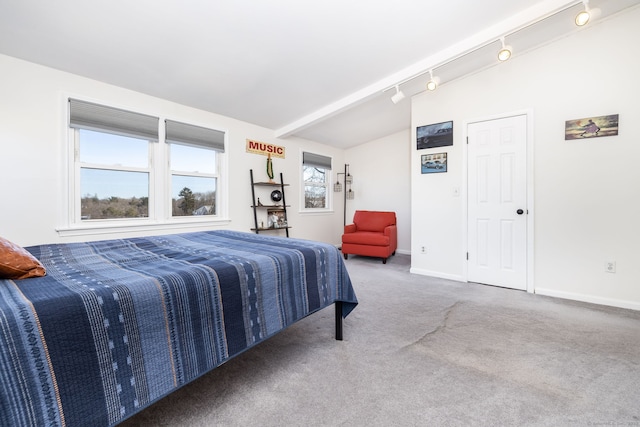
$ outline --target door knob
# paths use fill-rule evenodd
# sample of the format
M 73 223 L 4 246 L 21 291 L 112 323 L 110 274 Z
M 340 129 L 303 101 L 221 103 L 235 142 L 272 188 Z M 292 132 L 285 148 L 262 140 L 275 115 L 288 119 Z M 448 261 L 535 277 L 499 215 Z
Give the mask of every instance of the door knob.
M 518 215 L 521 215 L 525 212 L 521 209 L 519 209 L 516 211 Z

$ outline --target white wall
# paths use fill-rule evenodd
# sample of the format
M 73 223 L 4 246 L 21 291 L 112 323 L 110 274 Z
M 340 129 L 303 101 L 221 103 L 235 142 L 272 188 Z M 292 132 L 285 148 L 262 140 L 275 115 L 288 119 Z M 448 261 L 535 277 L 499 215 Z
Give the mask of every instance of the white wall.
M 535 241 L 534 260 L 535 292 L 610 305 L 640 309 L 640 166 L 640 146 L 637 125 L 640 121 L 640 81 L 636 71 L 640 66 L 637 43 L 640 38 L 640 7 L 608 20 L 594 23 L 570 36 L 528 53 L 515 56 L 509 61 L 459 81 L 443 85 L 435 92 L 421 94 L 413 98 L 412 139 L 417 126 L 449 120 L 454 120 L 454 145 L 442 151 L 449 152 L 449 173 L 421 176 L 419 166 L 421 151 L 412 150 L 412 253 L 412 270 L 464 280 L 464 197 L 455 197 L 452 192 L 453 187 L 463 187 L 464 122 L 469 120 L 529 109 L 533 112 Z M 620 117 L 619 136 L 584 140 L 564 141 L 564 125 L 566 120 L 618 113 Z M 617 274 L 604 273 L 604 262 L 611 260 L 617 261 Z M 426 255 L 417 255 L 417 248 L 424 244 L 429 248 Z
M 410 164 L 411 156 L 410 131 L 406 130 L 347 150 L 345 156 L 345 160 L 350 166 L 350 173 L 354 177 L 352 189 L 356 192 L 353 200 L 347 200 L 347 224 L 352 223 L 353 215 L 356 209 L 365 210 L 396 211 L 398 234 L 398 253 L 410 254 L 411 236 L 411 196 L 410 189 L 411 185 Z
M 229 179 L 229 223 L 221 227 L 244 231 L 248 231 L 253 225 L 249 169 L 253 168 L 257 180 L 266 180 L 264 156 L 246 153 L 246 138 L 284 146 L 286 150 L 286 159 L 274 159 L 275 174 L 282 172 L 288 184 L 286 196 L 292 237 L 305 238 L 339 244 L 342 231 L 342 212 L 311 216 L 300 214 L 300 163 L 302 149 L 333 157 L 335 164 L 344 165 L 343 150 L 296 138 L 276 139 L 272 130 L 192 108 L 6 56 L 0 55 L 0 169 L 0 235 L 21 245 L 64 242 L 136 235 L 132 232 L 103 235 L 61 237 L 55 229 L 65 224 L 67 184 L 65 178 L 67 163 L 67 126 L 65 98 L 70 95 L 97 101 L 107 105 L 228 131 Z M 203 227 L 193 227 L 188 229 L 153 231 L 157 233 L 197 230 Z

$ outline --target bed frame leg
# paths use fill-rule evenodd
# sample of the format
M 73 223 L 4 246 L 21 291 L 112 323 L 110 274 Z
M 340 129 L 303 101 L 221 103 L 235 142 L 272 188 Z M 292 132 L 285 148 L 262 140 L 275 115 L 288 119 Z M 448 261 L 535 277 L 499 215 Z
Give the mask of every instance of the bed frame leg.
M 343 340 L 343 328 L 342 305 L 342 301 L 336 301 L 335 304 L 335 340 Z

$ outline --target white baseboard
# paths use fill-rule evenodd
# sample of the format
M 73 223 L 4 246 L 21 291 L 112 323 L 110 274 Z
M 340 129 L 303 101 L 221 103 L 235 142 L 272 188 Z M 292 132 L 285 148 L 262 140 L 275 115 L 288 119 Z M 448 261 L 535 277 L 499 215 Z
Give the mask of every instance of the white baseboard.
M 415 268 L 411 268 L 410 273 L 421 275 L 428 276 L 445 279 L 461 282 L 465 281 L 462 276 L 458 275 L 448 274 L 440 272 L 421 269 Z
M 559 291 L 551 289 L 540 288 L 536 288 L 534 292 L 540 295 L 548 296 L 584 302 L 615 307 L 636 310 L 640 310 L 640 303 L 631 301 L 606 298 L 590 295 L 567 292 Z

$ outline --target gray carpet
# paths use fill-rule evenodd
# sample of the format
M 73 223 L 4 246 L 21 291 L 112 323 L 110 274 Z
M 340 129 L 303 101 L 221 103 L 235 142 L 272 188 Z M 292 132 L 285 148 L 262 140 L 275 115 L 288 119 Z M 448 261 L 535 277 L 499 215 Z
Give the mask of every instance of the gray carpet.
M 488 286 L 461 283 L 409 274 L 410 256 L 396 254 L 384 266 L 379 260 L 353 256 L 346 261 L 360 304 L 344 322 L 344 342 L 334 341 L 333 307 L 309 317 L 181 389 L 128 420 L 121 426 L 490 426 L 640 426 L 640 312 L 567 301 Z

